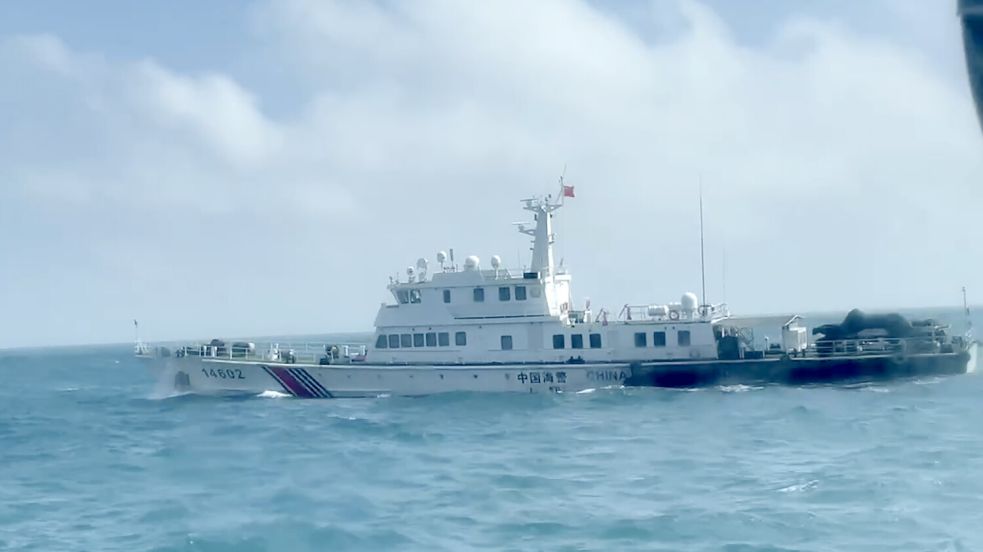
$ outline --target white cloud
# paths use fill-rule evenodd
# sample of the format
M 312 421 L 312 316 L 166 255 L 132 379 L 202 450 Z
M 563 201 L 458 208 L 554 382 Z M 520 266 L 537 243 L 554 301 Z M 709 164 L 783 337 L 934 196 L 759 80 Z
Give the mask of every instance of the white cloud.
M 0 166 L 0 177 L 13 184 L 0 197 L 42 212 L 70 200 L 69 220 L 83 229 L 78 246 L 101 251 L 78 276 L 125 321 L 135 309 L 157 318 L 163 335 L 214 333 L 227 324 L 237 333 L 367 328 L 388 273 L 442 247 L 513 259 L 527 247 L 507 226 L 519 215 L 514 199 L 550 190 L 564 164 L 579 196 L 560 216 L 560 254 L 576 273 L 575 291 L 592 296 L 594 305 L 668 301 L 699 283 L 695 187 L 701 174 L 706 188 L 711 292 L 719 299 L 720 258 L 727 247 L 729 300 L 743 311 L 933 304 L 956 298 L 959 284 L 983 288 L 978 259 L 966 254 L 966 245 L 983 237 L 970 221 L 980 210 L 983 163 L 978 132 L 966 89 L 900 42 L 865 36 L 828 20 L 800 17 L 784 21 L 775 36 L 754 47 L 736 42 L 726 22 L 699 2 L 678 2 L 684 28 L 670 40 L 647 41 L 615 16 L 580 2 L 462 4 L 435 0 L 408 4 L 293 1 L 261 4 L 254 19 L 260 39 L 253 47 L 275 75 L 287 73 L 306 99 L 290 116 L 275 117 L 262 109 L 268 101 L 221 69 L 189 75 L 152 61 L 114 62 L 72 51 L 53 37 L 27 37 L 0 45 L 0 62 L 26 74 L 26 89 L 2 105 L 20 134 L 0 139 L 23 153 Z M 29 126 L 52 100 L 63 103 L 64 118 Z M 104 255 L 106 247 L 152 251 L 134 258 Z M 161 291 L 188 297 L 183 304 L 159 298 Z
M 255 99 L 249 93 L 228 77 L 218 74 L 191 77 L 179 75 L 165 69 L 150 60 L 133 69 L 134 99 L 143 104 L 149 118 L 165 128 L 186 128 L 206 147 L 213 148 L 218 155 L 234 165 L 243 167 L 260 166 L 276 154 L 282 143 L 281 131 L 258 110 Z

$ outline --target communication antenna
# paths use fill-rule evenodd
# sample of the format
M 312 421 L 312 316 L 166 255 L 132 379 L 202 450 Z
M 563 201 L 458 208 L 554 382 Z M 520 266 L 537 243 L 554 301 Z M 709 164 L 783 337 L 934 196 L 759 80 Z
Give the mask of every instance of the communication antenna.
M 703 208 L 702 181 L 702 175 L 700 176 L 699 191 L 700 228 L 700 242 L 701 264 L 701 279 L 702 293 L 701 297 L 703 302 L 704 311 L 708 303 L 706 295 L 705 265 L 704 248 L 704 231 Z
M 726 248 L 724 248 L 722 254 L 722 298 L 724 303 L 728 302 L 727 301 L 726 275 L 727 263 L 727 259 Z
M 148 347 L 144 344 L 140 338 L 138 321 L 135 319 L 133 319 L 134 327 L 134 337 L 135 341 L 134 348 L 136 354 L 147 354 L 149 351 Z
M 962 289 L 963 302 L 964 314 L 966 319 L 967 329 L 967 333 L 972 332 L 972 321 L 970 315 L 970 310 L 968 306 L 967 297 L 967 291 L 965 286 L 963 286 Z

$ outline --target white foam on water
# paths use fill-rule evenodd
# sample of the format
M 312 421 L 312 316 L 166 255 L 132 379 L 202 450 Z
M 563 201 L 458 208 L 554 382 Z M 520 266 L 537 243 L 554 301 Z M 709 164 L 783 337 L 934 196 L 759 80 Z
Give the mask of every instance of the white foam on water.
M 923 379 L 917 379 L 912 382 L 917 385 L 933 385 L 941 382 L 945 379 L 941 377 L 931 377 Z
M 273 398 L 271 399 L 288 398 L 292 396 L 289 394 L 273 390 L 264 390 L 264 391 L 256 395 L 259 398 Z
M 778 492 L 786 493 L 790 493 L 803 492 L 816 488 L 820 482 L 817 480 L 810 480 L 804 483 L 791 485 L 780 489 L 779 488 Z
M 597 390 L 594 388 L 588 388 L 576 392 L 576 394 L 588 394 L 593 393 Z
M 178 391 L 174 389 L 169 389 L 162 388 L 153 390 L 147 398 L 151 400 L 166 400 L 187 395 L 194 394 L 190 391 Z
M 741 384 L 734 385 L 723 385 L 716 387 L 719 391 L 727 393 L 741 393 L 750 391 L 763 389 L 765 387 L 757 386 L 753 386 Z

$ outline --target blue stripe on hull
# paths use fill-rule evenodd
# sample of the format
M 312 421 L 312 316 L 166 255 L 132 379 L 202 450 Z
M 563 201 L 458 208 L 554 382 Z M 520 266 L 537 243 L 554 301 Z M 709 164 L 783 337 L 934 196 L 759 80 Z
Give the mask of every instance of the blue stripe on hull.
M 302 380 L 318 393 L 321 398 L 333 398 L 333 395 L 314 378 L 306 369 L 300 368 L 290 369 L 298 378 Z

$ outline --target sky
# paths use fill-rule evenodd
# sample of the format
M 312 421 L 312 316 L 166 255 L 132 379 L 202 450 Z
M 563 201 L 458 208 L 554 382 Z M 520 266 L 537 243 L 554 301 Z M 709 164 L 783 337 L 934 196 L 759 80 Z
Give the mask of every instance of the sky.
M 0 11 L 0 347 L 128 341 L 138 318 L 145 340 L 369 331 L 391 275 L 442 249 L 486 259 L 497 253 L 513 268 L 529 262 L 528 243 L 511 224 L 526 219 L 518 199 L 556 191 L 561 173 L 578 195 L 557 213 L 557 256 L 572 273 L 575 301 L 618 312 L 623 304 L 663 304 L 700 287 L 698 190 L 702 181 L 705 215 L 707 296 L 745 314 L 957 305 L 965 285 L 971 300 L 983 302 L 983 191 L 983 142 L 968 90 L 954 3 L 917 0 L 763 0 L 753 3 L 707 0 L 485 2 L 281 0 L 144 3 L 97 0 L 85 2 L 3 2 Z

